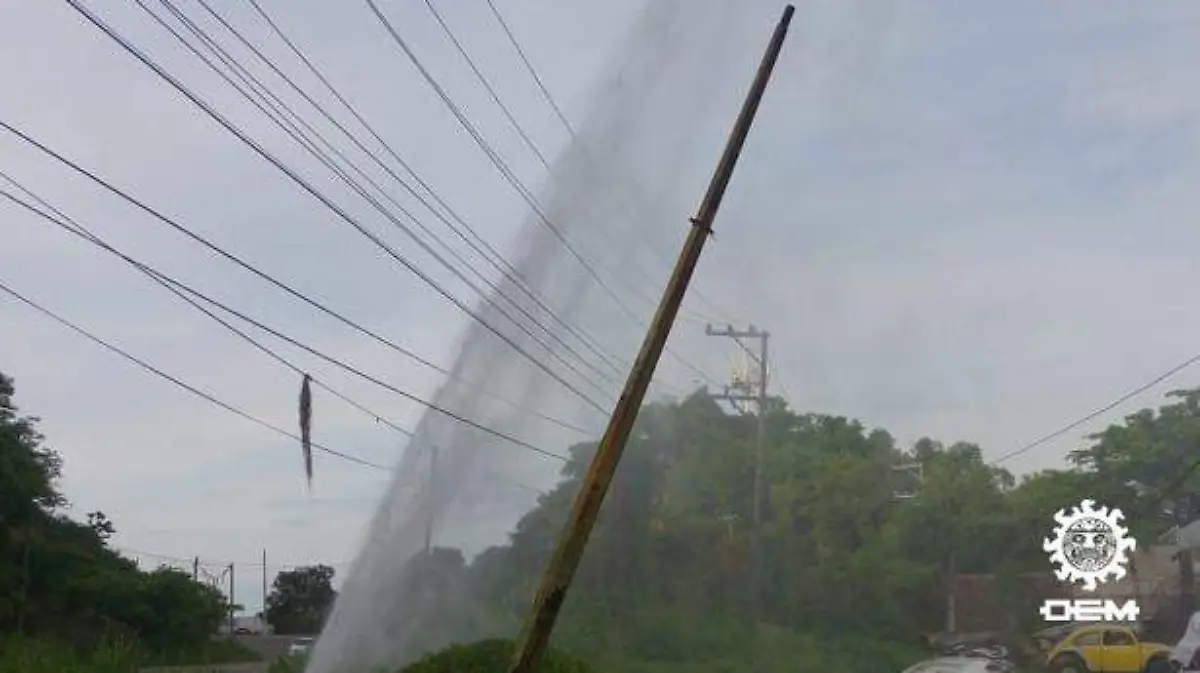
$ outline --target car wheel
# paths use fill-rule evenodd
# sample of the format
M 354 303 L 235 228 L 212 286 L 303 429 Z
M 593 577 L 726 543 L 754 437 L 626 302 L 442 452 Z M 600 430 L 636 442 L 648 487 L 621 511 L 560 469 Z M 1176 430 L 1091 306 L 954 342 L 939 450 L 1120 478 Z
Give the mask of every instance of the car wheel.
M 1150 659 L 1145 666 L 1145 673 L 1172 673 L 1175 669 L 1166 657 L 1157 656 Z
M 1060 655 L 1051 662 L 1049 669 L 1051 673 L 1089 673 L 1089 670 L 1085 662 L 1077 656 L 1073 655 Z

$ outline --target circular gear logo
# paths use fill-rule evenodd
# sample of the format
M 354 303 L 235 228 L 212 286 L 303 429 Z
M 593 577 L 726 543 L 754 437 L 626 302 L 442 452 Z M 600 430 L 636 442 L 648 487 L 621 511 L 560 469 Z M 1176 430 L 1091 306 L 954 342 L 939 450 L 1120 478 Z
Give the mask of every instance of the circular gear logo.
M 1095 591 L 1099 583 L 1126 576 L 1127 553 L 1136 549 L 1136 540 L 1128 536 L 1128 529 L 1121 525 L 1124 515 L 1118 508 L 1096 507 L 1094 500 L 1086 499 L 1070 511 L 1060 510 L 1053 516 L 1058 525 L 1054 530 L 1055 537 L 1045 539 L 1043 547 L 1056 567 L 1055 574 L 1060 581 L 1082 583 L 1087 591 Z

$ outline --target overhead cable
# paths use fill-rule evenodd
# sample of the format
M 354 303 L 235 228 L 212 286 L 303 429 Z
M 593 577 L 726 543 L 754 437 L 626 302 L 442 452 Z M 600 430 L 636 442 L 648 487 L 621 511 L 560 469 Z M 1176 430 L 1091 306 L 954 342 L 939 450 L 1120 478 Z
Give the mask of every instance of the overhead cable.
M 597 368 L 560 335 L 547 327 L 527 308 L 507 294 L 460 253 L 427 227 L 422 220 L 400 203 L 385 189 L 285 102 L 169 0 L 159 1 L 234 74 L 252 93 L 245 91 L 160 17 L 146 7 L 143 0 L 137 0 L 139 5 L 188 49 L 246 98 L 278 126 L 385 216 L 394 226 L 402 231 L 479 295 L 481 299 L 558 359 L 552 348 L 497 304 L 488 294 L 398 220 L 394 214 L 366 192 L 364 188 L 329 156 L 330 152 L 363 179 L 427 236 L 434 240 L 453 258 L 476 277 L 496 296 L 500 297 L 597 375 L 614 384 L 619 383 L 608 373 Z M 399 175 L 288 77 L 207 4 L 203 3 L 206 9 L 259 58 L 406 190 L 451 227 L 443 215 L 434 209 Z M 606 352 L 592 348 L 617 375 L 624 373 Z M 311 138 L 298 128 L 299 124 L 326 149 L 316 148 Z M 566 325 L 559 317 L 547 308 L 551 317 Z M 577 373 L 584 375 L 563 361 Z
M 541 361 L 534 357 L 523 347 L 487 321 L 395 249 L 365 227 L 360 222 L 231 122 L 138 49 L 85 6 L 78 0 L 66 0 L 71 6 L 103 32 L 245 144 L 282 172 L 336 215 L 374 243 L 390 257 L 421 279 L 487 330 L 496 336 L 573 394 L 590 405 L 605 413 L 606 409 Z
M 33 212 L 130 263 L 170 285 L 259 329 L 344 370 L 426 408 L 470 427 L 541 455 L 559 460 L 567 460 L 563 456 L 484 425 L 395 386 L 308 345 L 237 310 L 148 265 L 135 260 L 99 239 L 72 228 L 68 223 L 60 221 L 48 214 L 24 204 Z M 262 350 L 274 354 L 277 360 L 288 362 L 243 334 L 244 338 L 250 340 Z M 22 204 L 21 200 L 8 196 L 15 202 Z
M 13 289 L 0 278 L 0 291 L 48 317 L 63 326 L 79 334 L 147 371 L 203 399 L 216 406 L 289 439 L 300 442 L 299 436 L 252 415 L 217 398 L 213 395 L 197 388 L 106 341 Z M 314 442 L 312 446 L 317 450 L 336 457 L 368 467 L 390 471 L 389 467 L 353 456 Z
M 410 359 L 451 379 L 470 386 L 483 396 L 564 428 L 584 434 L 592 434 L 587 429 L 515 403 L 504 397 L 488 391 L 479 383 L 462 377 L 446 367 L 438 365 L 375 331 L 368 328 L 260 269 L 242 258 L 228 251 L 133 196 L 100 176 L 46 145 L 32 136 L 0 119 L 0 127 L 77 173 L 153 217 L 155 221 L 160 222 L 213 252 L 308 305 L 348 326 L 384 346 Z
M 1028 452 L 1053 440 L 1115 409 L 1122 404 L 1195 364 L 1200 361 L 1200 353 L 1183 361 L 1148 381 L 1122 394 L 1110 402 L 1080 418 L 1071 422 L 1060 428 L 1016 449 L 1010 451 L 991 461 L 995 465 Z
M 366 119 L 358 110 L 335 86 L 319 67 L 307 56 L 262 7 L 257 0 L 247 0 L 271 30 L 287 48 L 388 154 L 398 163 L 441 209 L 436 208 L 413 190 L 410 193 L 498 272 L 540 308 L 603 359 L 613 360 L 627 369 L 631 362 L 605 350 L 596 339 L 562 319 L 534 292 L 528 279 L 469 224 L 441 196 Z M 204 0 L 200 3 L 274 71 L 366 153 L 380 161 L 372 152 L 364 147 L 354 134 L 328 113 L 288 76 L 283 72 L 217 13 Z M 393 176 L 409 191 L 412 187 L 397 176 Z M 391 174 L 392 170 L 385 165 L 385 171 Z

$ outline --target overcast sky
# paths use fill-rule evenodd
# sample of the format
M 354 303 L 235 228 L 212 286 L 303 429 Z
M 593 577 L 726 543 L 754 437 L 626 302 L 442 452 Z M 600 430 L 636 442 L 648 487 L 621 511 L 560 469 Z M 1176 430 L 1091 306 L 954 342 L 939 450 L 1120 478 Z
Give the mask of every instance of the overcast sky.
M 977 441 L 995 457 L 1084 415 L 1200 351 L 1200 314 L 1195 309 L 1198 192 L 1200 92 L 1191 74 L 1200 52 L 1200 6 L 1188 3 L 913 3 L 829 2 L 804 2 L 696 280 L 705 302 L 689 299 L 692 310 L 721 313 L 771 330 L 776 389 L 800 409 L 857 416 L 908 443 L 921 436 Z M 294 443 L 172 387 L 9 298 L 0 297 L 0 370 L 16 378 L 19 401 L 66 460 L 65 490 L 79 513 L 101 508 L 115 520 L 122 549 L 237 564 L 239 603 L 261 604 L 254 564 L 265 547 L 270 565 L 349 561 L 389 477 L 385 472 L 318 456 L 315 492 L 307 495 Z M 313 200 L 62 3 L 1 0 L 2 117 L 203 234 L 441 365 L 450 366 L 466 317 L 339 224 Z M 191 310 L 118 260 L 7 204 L 0 206 L 0 281 L 171 373 L 279 426 L 294 428 L 298 378 Z M 442 195 L 500 249 L 510 249 L 526 210 L 396 49 L 364 3 L 263 2 L 263 6 Z M 416 393 L 431 395 L 440 377 L 292 301 L 0 132 L 0 168 L 126 251 Z M 641 4 L 635 0 L 495 0 L 568 117 L 579 121 Z M 541 148 L 553 156 L 569 140 L 482 2 L 437 5 Z M 381 2 L 443 84 L 531 186 L 547 180 L 434 23 L 422 1 Z M 269 130 L 264 121 L 132 3 L 103 3 L 104 18 L 254 134 Z M 392 464 L 405 438 L 351 408 L 317 407 L 317 440 L 370 461 Z M 1120 408 L 1005 465 L 1018 471 L 1058 466 L 1082 436 L 1178 387 L 1200 384 L 1200 370 L 1185 372 Z M 421 408 L 285 348 L 281 350 L 399 425 L 414 426 Z M 734 352 L 693 323 L 679 323 L 673 344 L 716 378 L 727 370 Z M 302 71 L 243 0 L 213 0 L 213 5 L 299 76 Z M 744 11 L 761 13 L 762 40 L 737 46 L 732 58 L 752 67 L 780 8 L 769 2 L 746 2 Z M 316 171 L 276 133 L 272 145 L 303 172 Z M 713 161 L 733 111 L 710 128 Z M 696 376 L 666 365 L 663 380 L 686 387 Z M 741 94 L 751 73 L 741 80 L 713 83 Z M 703 181 L 687 184 L 689 204 L 700 200 Z M 205 16 L 195 1 L 180 1 L 190 16 Z

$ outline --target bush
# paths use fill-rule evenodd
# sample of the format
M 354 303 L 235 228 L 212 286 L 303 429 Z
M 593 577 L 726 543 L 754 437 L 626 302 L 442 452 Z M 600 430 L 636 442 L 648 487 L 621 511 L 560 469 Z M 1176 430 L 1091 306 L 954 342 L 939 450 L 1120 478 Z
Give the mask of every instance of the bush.
M 139 670 L 140 654 L 137 646 L 124 642 L 106 642 L 93 650 L 85 652 L 57 641 L 17 637 L 0 638 L 0 673 L 127 673 Z
M 130 673 L 144 668 L 158 666 L 182 666 L 249 662 L 262 660 L 257 654 L 237 642 L 226 639 L 210 641 L 205 646 L 151 653 L 134 639 L 120 638 L 103 639 L 94 647 L 78 647 L 60 639 L 9 636 L 0 638 L 0 673 Z
M 497 639 L 490 639 L 469 644 L 452 646 L 417 661 L 404 668 L 401 673 L 505 673 L 509 667 L 514 649 L 514 644 L 511 640 Z M 552 649 L 546 653 L 539 668 L 539 673 L 591 673 L 592 669 L 578 659 Z

